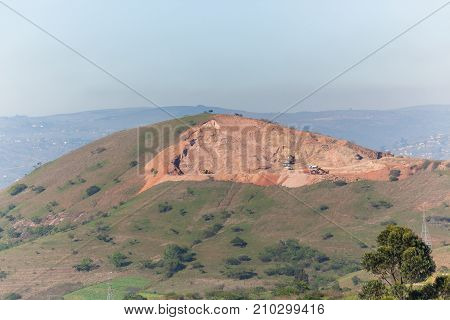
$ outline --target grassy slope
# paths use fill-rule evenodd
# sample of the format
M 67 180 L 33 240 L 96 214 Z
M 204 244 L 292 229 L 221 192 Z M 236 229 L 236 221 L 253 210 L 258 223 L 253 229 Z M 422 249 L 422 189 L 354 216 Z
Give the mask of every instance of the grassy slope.
M 52 234 L 29 241 L 25 240 L 20 245 L 0 252 L 0 269 L 8 273 L 7 278 L 0 282 L 0 295 L 10 292 L 20 292 L 24 297 L 47 298 L 57 297 L 94 299 L 105 298 L 106 282 L 112 281 L 117 299 L 131 288 L 142 290 L 147 294 L 175 292 L 202 292 L 219 287 L 229 289 L 240 287 L 271 286 L 284 277 L 269 277 L 263 272 L 268 266 L 258 261 L 257 256 L 264 246 L 272 245 L 281 239 L 294 238 L 333 257 L 341 257 L 356 261 L 367 248 L 362 248 L 360 240 L 372 246 L 385 221 L 393 220 L 402 225 L 406 225 L 419 233 L 421 226 L 421 214 L 416 208 L 426 200 L 433 206 L 428 213 L 450 216 L 450 209 L 442 204 L 450 191 L 450 175 L 433 172 L 425 172 L 399 182 L 358 182 L 341 187 L 328 182 L 301 188 L 264 187 L 211 181 L 197 182 L 163 183 L 135 197 L 136 191 L 144 182 L 128 164 L 136 158 L 136 129 L 117 133 L 78 150 L 41 168 L 23 180 L 28 185 L 43 185 L 48 189 L 39 195 L 29 190 L 15 197 L 3 193 L 0 197 L 0 210 L 13 202 L 19 205 L 9 215 L 27 218 L 38 214 L 44 216 L 50 214 L 45 207 L 48 202 L 57 200 L 56 215 L 63 210 L 69 216 L 78 216 L 76 229 Z M 218 234 L 192 247 L 198 261 L 205 265 L 204 273 L 190 266 L 169 279 L 165 279 L 153 270 L 140 269 L 139 261 L 158 258 L 168 243 L 190 246 L 195 239 L 201 238 L 202 232 L 215 223 L 223 223 L 224 227 Z M 242 281 L 225 278 L 221 273 L 224 268 L 224 259 L 243 254 L 249 255 L 254 259 L 243 264 L 259 273 L 257 278 Z M 437 263 L 448 266 L 449 247 L 442 247 L 442 241 L 448 241 L 448 227 L 434 225 L 429 227 L 433 238 Z M 118 251 L 128 255 L 133 262 L 130 266 L 120 269 L 114 268 L 108 260 L 108 255 Z M 72 267 L 84 257 L 91 257 L 101 267 L 88 273 L 75 272 Z M 107 234 L 114 239 L 108 243 L 97 239 L 99 225 L 111 227 Z M 102 192 L 84 200 L 83 191 L 92 184 L 102 186 Z M 246 248 L 236 248 L 229 243 L 237 235 L 249 242 Z M 394 205 L 388 209 L 375 209 L 369 203 L 383 199 Z M 318 208 L 323 204 L 330 208 L 321 213 L 338 224 L 334 225 L 309 207 Z M 65 183 L 79 174 L 88 182 L 69 186 Z M 157 205 L 166 201 L 173 207 L 169 212 L 161 213 Z M 339 280 L 341 286 L 351 286 L 351 275 Z M 0 218 L 0 225 L 6 230 L 13 223 L 4 218 Z M 223 210 L 233 213 L 227 220 L 220 216 Z M 240 226 L 245 230 L 238 234 L 232 231 L 232 226 Z M 203 218 L 203 214 L 213 214 L 215 218 L 207 222 Z M 97 155 L 90 152 L 100 147 L 107 149 Z M 321 237 L 328 231 L 334 235 L 326 241 Z M 97 211 L 109 212 L 108 216 L 96 216 Z M 187 120 L 204 121 L 207 115 Z M 4 235 L 0 241 L 9 242 L 8 235 Z M 351 237 L 341 227 L 353 234 L 358 240 Z M 119 176 L 121 181 L 115 184 L 112 180 Z M 92 221 L 79 224 L 91 216 Z M 188 212 L 181 216 L 181 208 Z M 105 163 L 97 169 L 96 163 Z

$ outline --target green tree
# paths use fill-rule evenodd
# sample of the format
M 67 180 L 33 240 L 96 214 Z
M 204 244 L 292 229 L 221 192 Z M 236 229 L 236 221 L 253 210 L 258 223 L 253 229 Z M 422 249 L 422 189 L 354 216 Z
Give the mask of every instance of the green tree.
M 377 240 L 378 248 L 373 252 L 366 253 L 362 259 L 362 264 L 364 269 L 377 276 L 382 283 L 386 285 L 392 295 L 398 299 L 405 299 L 413 284 L 419 282 L 426 280 L 435 270 L 436 266 L 431 256 L 431 249 L 415 234 L 410 229 L 394 225 L 390 225 L 378 235 Z
M 382 281 L 378 280 L 372 280 L 367 282 L 363 285 L 362 290 L 359 294 L 359 298 L 361 299 L 368 300 L 379 300 L 386 296 L 387 292 L 387 290 L 386 286 Z
M 120 268 L 125 267 L 131 264 L 132 263 L 127 256 L 119 252 L 117 252 L 110 256 L 109 257 L 109 258 L 111 262 L 115 267 Z
M 73 267 L 76 271 L 83 272 L 88 272 L 97 268 L 98 268 L 98 264 L 97 266 L 92 259 L 88 258 L 83 258 L 79 264 L 73 266 Z

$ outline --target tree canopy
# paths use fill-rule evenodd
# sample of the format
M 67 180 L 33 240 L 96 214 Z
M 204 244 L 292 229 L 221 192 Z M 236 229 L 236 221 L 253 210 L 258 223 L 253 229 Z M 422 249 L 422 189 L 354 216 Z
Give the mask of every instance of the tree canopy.
M 363 290 L 362 297 L 367 299 L 370 295 L 370 292 L 375 292 L 376 298 L 380 298 L 380 294 L 384 294 L 389 289 L 390 294 L 398 299 L 403 299 L 407 298 L 409 293 L 412 289 L 412 284 L 424 281 L 435 271 L 436 266 L 431 256 L 431 249 L 411 230 L 404 227 L 394 225 L 390 225 L 378 235 L 377 240 L 378 246 L 376 250 L 365 254 L 362 259 L 362 264 L 365 270 L 370 272 L 379 278 L 378 282 L 368 282 Z M 384 289 L 385 285 L 389 286 Z

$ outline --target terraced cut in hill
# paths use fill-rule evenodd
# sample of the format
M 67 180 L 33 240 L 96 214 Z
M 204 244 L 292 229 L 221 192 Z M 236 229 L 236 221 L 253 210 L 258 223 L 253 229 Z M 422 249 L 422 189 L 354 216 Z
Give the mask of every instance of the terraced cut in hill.
M 0 193 L 0 297 L 16 292 L 24 298 L 51 299 L 105 299 L 110 287 L 115 300 L 139 294 L 149 299 L 168 298 L 299 298 L 351 298 L 361 284 L 354 279 L 368 279 L 358 263 L 361 255 L 372 248 L 377 234 L 388 224 L 395 223 L 409 227 L 420 234 L 424 209 L 433 243 L 433 256 L 441 273 L 449 267 L 450 172 L 447 164 L 442 162 L 424 162 L 382 155 L 346 142 L 307 132 L 288 135 L 302 141 L 300 148 L 293 150 L 271 146 L 260 152 L 248 152 L 249 156 L 261 154 L 261 158 L 249 161 L 246 173 L 230 171 L 219 156 L 227 143 L 236 150 L 232 159 L 239 159 L 244 149 L 234 135 L 228 136 L 219 129 L 229 122 L 252 124 L 244 143 L 250 151 L 257 138 L 251 138 L 262 121 L 206 114 L 182 119 L 191 129 L 175 120 L 151 126 L 156 131 L 168 128 L 175 133 L 152 151 L 165 161 L 147 160 L 146 173 L 140 176 L 137 161 L 143 154 L 137 142 L 143 143 L 142 129 L 122 131 L 97 141 L 43 166 Z M 215 167 L 203 167 L 190 157 L 205 152 L 198 145 L 201 137 L 210 149 L 218 150 L 219 158 Z M 286 182 L 308 176 L 314 183 L 296 187 Z M 263 172 L 278 178 L 277 183 L 265 183 L 255 178 Z M 276 139 L 281 139 L 288 130 L 267 124 L 274 129 Z M 307 164 L 317 166 L 329 174 L 312 174 Z M 181 152 L 170 154 L 167 163 L 161 152 L 172 148 Z M 364 168 L 374 168 L 375 176 L 364 176 Z M 283 163 L 292 154 L 296 161 L 283 168 Z M 357 174 L 345 175 L 353 165 Z M 172 161 L 180 154 L 179 161 Z M 199 139 L 191 145 L 191 139 Z
M 200 181 L 209 179 L 250 183 L 264 186 L 271 185 L 280 185 L 288 187 L 297 187 L 327 180 L 357 181 L 362 179 L 375 180 L 403 179 L 423 169 L 424 160 L 405 158 L 397 158 L 392 155 L 367 149 L 346 141 L 310 132 L 298 131 L 263 121 L 227 115 L 217 115 L 208 121 L 188 130 L 181 135 L 181 141 L 164 149 L 146 165 L 146 183 L 141 192 L 163 181 L 178 181 L 183 180 Z M 442 167 L 446 164 L 438 164 Z

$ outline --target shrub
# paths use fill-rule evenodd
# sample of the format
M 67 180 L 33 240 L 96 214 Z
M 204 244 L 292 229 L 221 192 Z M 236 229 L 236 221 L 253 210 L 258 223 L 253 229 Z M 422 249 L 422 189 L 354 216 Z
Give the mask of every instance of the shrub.
M 130 162 L 129 165 L 130 168 L 136 167 L 138 165 L 138 161 L 134 160 Z
M 241 263 L 241 261 L 239 259 L 231 257 L 232 258 L 228 258 L 225 260 L 225 264 L 228 265 L 240 265 Z
M 28 186 L 24 184 L 18 184 L 13 186 L 8 190 L 8 191 L 11 196 L 14 196 L 19 194 L 28 188 Z
M 268 262 L 272 261 L 279 262 L 288 262 L 311 261 L 315 260 L 319 262 L 328 260 L 328 257 L 316 250 L 309 247 L 300 245 L 297 240 L 281 240 L 277 245 L 266 247 L 264 249 L 259 255 L 259 259 L 264 262 Z
M 160 203 L 158 206 L 160 214 L 161 213 L 165 213 L 171 211 L 173 208 L 167 201 L 163 203 Z
M 119 252 L 117 252 L 110 256 L 109 255 L 109 259 L 113 265 L 117 268 L 120 268 L 125 267 L 131 264 L 132 263 L 127 256 Z
M 37 187 L 33 187 L 32 190 L 33 191 L 38 194 L 43 192 L 47 189 L 45 187 L 41 186 L 35 186 Z
M 27 231 L 31 233 L 31 235 L 38 237 L 46 236 L 46 235 L 50 234 L 55 227 L 56 226 L 50 225 L 47 225 L 43 226 L 39 226 L 32 228 L 27 228 Z
M 37 216 L 33 216 L 31 219 L 31 221 L 35 224 L 40 224 L 42 222 L 42 218 Z
M 230 229 L 234 232 L 243 232 L 244 230 L 244 229 L 238 226 L 234 226 L 236 227 L 233 227 Z
M 205 238 L 209 238 L 215 236 L 223 227 L 223 225 L 221 224 L 214 224 L 213 226 L 203 231 L 203 237 Z
M 372 207 L 376 209 L 380 209 L 385 208 L 383 209 L 388 209 L 394 206 L 393 205 L 393 204 L 387 201 L 383 200 L 380 200 L 376 201 L 371 201 L 370 203 Z
M 202 217 L 203 220 L 207 222 L 212 220 L 214 219 L 214 215 L 212 214 L 204 214 Z
M 329 206 L 325 205 L 320 205 L 319 210 L 321 211 L 325 211 L 329 209 Z
M 249 279 L 254 277 L 258 274 L 256 273 L 255 273 L 253 269 L 241 268 L 228 268 L 223 272 L 225 276 L 229 278 L 242 280 Z
M 172 259 L 181 261 L 182 262 L 190 262 L 194 260 L 195 260 L 195 253 L 185 247 L 181 247 L 175 244 L 171 244 L 166 247 L 163 255 L 163 259 L 166 260 L 172 260 Z
M 7 273 L 4 271 L 0 271 L 0 280 L 2 280 L 6 278 L 7 277 Z
M 87 196 L 89 197 L 99 192 L 100 190 L 101 192 L 101 188 L 95 185 L 93 185 L 86 189 L 86 191 L 85 191 Z
M 129 293 L 124 296 L 123 300 L 146 300 L 148 299 L 143 296 L 139 294 L 135 293 Z
M 161 261 L 153 262 L 155 261 L 149 260 L 145 260 L 141 262 L 142 267 L 146 269 L 153 269 L 157 267 L 161 267 L 162 266 Z
M 358 285 L 361 281 L 361 279 L 357 276 L 353 276 L 351 279 L 353 284 L 356 285 Z
M 236 237 L 229 242 L 234 246 L 238 247 L 243 248 L 247 246 L 247 242 L 239 237 Z
M 379 280 L 372 280 L 367 282 L 363 285 L 362 290 L 359 294 L 359 298 L 365 300 L 379 300 L 383 298 L 387 293 L 387 289 L 385 285 Z
M 9 229 L 8 229 L 7 233 L 10 238 L 19 238 L 22 234 L 21 232 L 16 230 L 17 229 L 11 228 Z
M 194 262 L 192 265 L 192 268 L 195 269 L 199 269 L 204 268 L 204 265 L 202 263 L 198 262 Z
M 431 160 L 427 159 L 426 158 L 423 162 L 422 167 L 423 169 L 427 169 L 432 162 Z
M 80 263 L 73 266 L 73 267 L 76 271 L 83 272 L 88 272 L 98 268 L 98 265 L 95 264 L 92 259 L 88 258 L 83 258 Z
M 327 240 L 333 237 L 334 235 L 332 233 L 328 232 L 324 234 L 323 234 L 322 238 L 323 240 Z
M 19 294 L 14 292 L 12 293 L 8 293 L 10 294 L 5 295 L 4 300 L 18 300 L 22 298 L 23 297 Z
M 113 241 L 113 237 L 112 237 L 108 234 L 98 234 L 97 237 L 97 239 L 105 242 L 108 243 L 112 241 Z
M 238 255 L 238 260 L 243 262 L 247 261 L 251 261 L 252 259 L 250 256 L 246 255 L 240 255 L 239 257 Z
M 348 185 L 346 184 L 348 183 L 343 180 L 338 180 L 334 182 L 335 185 L 340 187 L 343 186 Z
M 401 174 L 401 170 L 395 169 L 392 170 L 391 169 L 389 175 L 393 177 L 399 177 Z
M 435 161 L 433 161 L 432 166 L 432 170 L 433 170 L 437 169 L 442 162 L 437 160 Z

